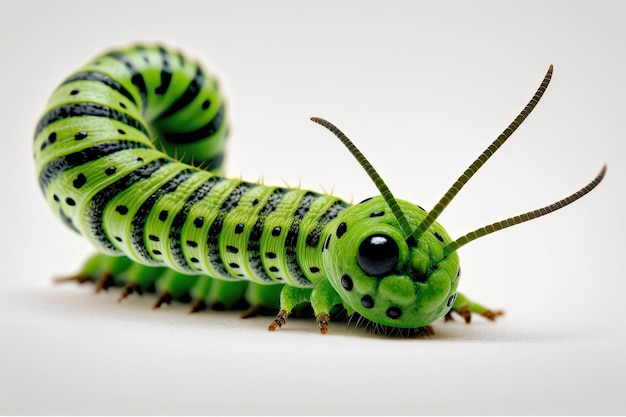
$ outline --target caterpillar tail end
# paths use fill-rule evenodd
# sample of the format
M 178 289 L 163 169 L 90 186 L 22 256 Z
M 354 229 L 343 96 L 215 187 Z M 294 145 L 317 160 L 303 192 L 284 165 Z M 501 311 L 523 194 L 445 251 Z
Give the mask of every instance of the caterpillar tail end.
M 269 331 L 274 331 L 281 327 L 285 324 L 288 317 L 289 313 L 287 310 L 281 309 L 274 320 L 273 321 L 268 328 Z

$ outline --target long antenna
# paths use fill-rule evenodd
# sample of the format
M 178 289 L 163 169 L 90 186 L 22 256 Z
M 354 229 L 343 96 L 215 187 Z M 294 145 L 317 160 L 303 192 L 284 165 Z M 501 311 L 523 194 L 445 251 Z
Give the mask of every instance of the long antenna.
M 551 64 L 541 84 L 532 98 L 521 112 L 500 135 L 463 173 L 412 233 L 413 238 L 417 241 L 420 237 L 432 224 L 461 189 L 492 155 L 496 152 L 521 124 L 532 111 L 540 100 L 548 85 L 551 79 L 553 71 L 553 67 Z
M 411 236 L 413 232 L 410 225 L 392 193 L 388 187 L 372 165 L 367 159 L 346 135 L 338 128 L 333 124 L 324 119 L 316 117 L 311 117 L 312 121 L 326 128 L 336 136 L 352 154 L 358 162 L 363 168 L 374 183 L 387 203 L 400 226 L 407 241 L 411 246 L 416 243 Z
M 475 230 L 467 234 L 448 244 L 444 249 L 444 257 L 457 250 L 462 246 L 476 239 L 502 229 L 516 225 L 548 214 L 572 203 L 594 189 L 602 180 L 606 172 L 607 167 L 605 164 L 596 178 L 583 188 L 571 195 L 548 206 L 519 215 L 502 220 Z

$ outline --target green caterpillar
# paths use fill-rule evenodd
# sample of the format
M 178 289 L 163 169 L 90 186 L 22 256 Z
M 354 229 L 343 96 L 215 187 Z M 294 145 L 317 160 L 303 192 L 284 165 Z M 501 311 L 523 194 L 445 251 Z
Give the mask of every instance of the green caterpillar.
M 311 118 L 335 134 L 362 165 L 381 193 L 353 206 L 336 197 L 305 190 L 257 184 L 221 176 L 228 127 L 225 106 L 216 81 L 206 75 L 201 66 L 178 52 L 159 46 L 135 46 L 128 49 L 112 51 L 99 56 L 65 80 L 53 94 L 34 132 L 34 152 L 40 187 L 53 211 L 68 227 L 87 238 L 101 253 L 88 260 L 80 273 L 68 280 L 95 282 L 97 291 L 113 285 L 124 287 L 119 300 L 131 294 L 155 291 L 159 294 L 155 307 L 172 300 L 193 301 L 192 311 L 241 307 L 243 301 L 251 308 L 246 317 L 266 307 L 279 310 L 269 329 L 275 331 L 300 304 L 311 306 L 322 334 L 327 332 L 331 314 L 341 311 L 376 332 L 405 335 L 432 333 L 431 323 L 456 311 L 468 322 L 473 312 L 493 320 L 499 314 L 457 293 L 460 273 L 458 248 L 486 234 L 536 218 L 569 204 L 595 188 L 603 178 L 607 166 L 586 187 L 551 205 L 486 226 L 453 241 L 436 219 L 461 188 L 527 117 L 544 93 L 552 76 L 552 66 L 530 102 L 508 128 L 479 156 L 430 211 L 394 197 L 370 163 L 340 130 L 323 119 Z

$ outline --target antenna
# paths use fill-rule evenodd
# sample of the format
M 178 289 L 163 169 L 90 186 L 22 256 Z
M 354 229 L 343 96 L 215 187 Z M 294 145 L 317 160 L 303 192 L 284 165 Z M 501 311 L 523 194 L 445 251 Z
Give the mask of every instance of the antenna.
M 553 67 L 551 64 L 540 86 L 526 106 L 514 120 L 499 136 L 465 171 L 449 189 L 435 206 L 412 233 L 414 239 L 417 241 L 420 237 L 432 224 L 461 189 L 492 155 L 496 152 L 521 124 L 532 111 L 540 100 L 550 81 L 553 71 Z
M 367 159 L 346 135 L 338 128 L 333 124 L 321 118 L 315 117 L 311 117 L 312 121 L 326 128 L 336 136 L 346 147 L 350 151 L 357 161 L 363 168 L 374 183 L 387 203 L 398 222 L 409 245 L 412 246 L 417 243 L 412 237 L 412 229 L 391 191 L 372 165 Z

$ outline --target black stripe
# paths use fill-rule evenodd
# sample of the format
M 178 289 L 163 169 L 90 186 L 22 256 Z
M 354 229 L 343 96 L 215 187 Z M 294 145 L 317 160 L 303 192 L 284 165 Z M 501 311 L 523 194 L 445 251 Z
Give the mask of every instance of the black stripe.
M 182 268 L 188 271 L 194 270 L 186 263 L 182 250 L 181 231 L 189 212 L 194 205 L 206 197 L 214 186 L 224 179 L 216 176 L 210 178 L 196 189 L 187 199 L 181 209 L 176 214 L 170 227 L 169 240 L 170 252 L 175 262 Z
M 170 107 L 157 117 L 157 120 L 171 116 L 187 106 L 197 97 L 204 83 L 205 77 L 201 68 L 197 65 L 196 72 L 185 92 L 175 101 L 174 101 Z
M 306 246 L 312 248 L 316 248 L 318 245 L 321 237 L 321 233 L 324 226 L 329 222 L 335 218 L 347 208 L 350 206 L 348 204 L 340 200 L 338 200 L 320 217 L 317 224 L 313 230 L 309 234 L 306 239 Z
M 124 140 L 118 141 L 103 142 L 77 152 L 62 156 L 48 163 L 42 170 L 39 177 L 39 183 L 41 188 L 44 192 L 52 181 L 65 171 L 70 169 L 98 159 L 105 156 L 129 149 L 147 149 L 150 147 L 142 143 Z
M 35 131 L 35 140 L 41 132 L 47 126 L 58 121 L 74 117 L 89 116 L 108 118 L 119 122 L 139 130 L 148 136 L 148 129 L 144 126 L 142 122 L 127 114 L 103 105 L 88 102 L 64 104 L 51 110 L 40 119 Z
M 100 244 L 105 248 L 109 250 L 119 252 L 113 245 L 108 238 L 104 229 L 102 216 L 105 208 L 109 201 L 125 190 L 137 183 L 150 178 L 159 168 L 173 161 L 163 158 L 149 163 L 136 169 L 122 178 L 104 188 L 94 195 L 89 204 L 90 211 L 87 215 L 86 223 L 89 225 L 91 233 Z
M 130 238 L 131 244 L 142 258 L 148 262 L 154 263 L 153 259 L 149 254 L 144 238 L 145 226 L 147 222 L 147 218 L 156 203 L 161 196 L 174 192 L 180 184 L 187 180 L 194 173 L 199 171 L 191 169 L 184 169 L 178 173 L 171 179 L 166 182 L 143 202 L 133 218 Z
M 125 87 L 115 80 L 111 78 L 107 75 L 99 72 L 91 71 L 85 71 L 76 74 L 67 79 L 63 83 L 63 85 L 76 81 L 93 81 L 102 83 L 116 91 L 125 97 L 134 104 L 137 104 L 135 99 Z
M 284 197 L 286 190 L 282 188 L 277 188 L 272 193 L 267 201 L 261 209 L 258 214 L 257 220 L 251 230 L 247 246 L 247 254 L 248 262 L 253 271 L 254 274 L 263 281 L 272 282 L 272 278 L 269 277 L 264 269 L 260 253 L 260 240 L 262 236 L 264 224 L 268 215 L 274 211 Z
M 127 54 L 118 51 L 114 51 L 109 53 L 108 55 L 124 64 L 129 71 L 131 76 L 131 82 L 137 87 L 139 91 L 142 104 L 142 109 L 145 111 L 147 100 L 147 88 L 143 76 L 139 70 L 137 70 Z
M 162 58 L 161 83 L 154 91 L 156 94 L 163 95 L 165 94 L 170 85 L 172 77 L 172 73 L 170 61 L 170 57 L 167 51 L 160 45 L 158 48 Z
M 311 192 L 307 192 L 302 199 L 299 206 L 294 213 L 292 223 L 287 233 L 285 244 L 285 256 L 289 274 L 298 284 L 305 286 L 310 286 L 311 283 L 302 270 L 297 259 L 296 248 L 300 228 L 300 224 L 310 207 L 320 196 L 320 195 Z
M 222 104 L 213 118 L 213 119 L 203 126 L 195 130 L 187 132 L 163 132 L 164 139 L 170 143 L 175 144 L 188 144 L 211 136 L 220 129 L 224 121 L 224 107 Z
M 237 206 L 241 197 L 254 185 L 243 182 L 236 186 L 220 207 L 219 211 L 217 214 L 210 227 L 207 239 L 208 253 L 208 258 L 213 268 L 225 277 L 229 277 L 230 275 L 226 269 L 220 255 L 218 246 L 219 242 L 219 236 L 222 230 L 224 222 L 224 219 L 229 212 Z

